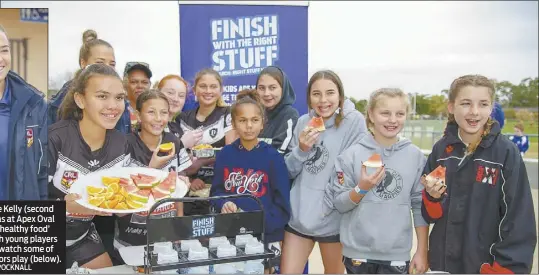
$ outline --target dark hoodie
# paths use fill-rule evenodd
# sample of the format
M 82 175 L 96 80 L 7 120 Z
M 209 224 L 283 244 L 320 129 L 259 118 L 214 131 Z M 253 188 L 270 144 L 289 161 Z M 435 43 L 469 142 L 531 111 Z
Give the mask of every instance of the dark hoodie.
M 290 185 L 286 165 L 283 156 L 276 151 L 273 147 L 263 142 L 259 142 L 250 152 L 241 145 L 240 138 L 230 144 L 225 146 L 217 156 L 215 164 L 215 173 L 211 189 L 210 196 L 219 196 L 239 194 L 248 194 L 259 198 L 263 204 L 265 217 L 265 240 L 269 242 L 283 241 L 284 229 L 290 218 Z M 243 211 L 252 211 L 261 209 L 254 199 L 231 199 Z M 224 204 L 225 200 L 216 200 L 211 203 L 219 212 Z
M 269 144 L 270 144 L 282 154 L 288 152 L 288 147 L 293 135 L 293 130 L 299 118 L 299 112 L 291 105 L 295 103 L 296 98 L 295 93 L 289 80 L 285 73 L 279 67 L 269 66 L 260 74 L 262 74 L 267 70 L 278 70 L 283 74 L 282 83 L 282 96 L 280 102 L 271 110 L 266 110 L 266 122 L 263 131 L 260 133 L 259 138 Z

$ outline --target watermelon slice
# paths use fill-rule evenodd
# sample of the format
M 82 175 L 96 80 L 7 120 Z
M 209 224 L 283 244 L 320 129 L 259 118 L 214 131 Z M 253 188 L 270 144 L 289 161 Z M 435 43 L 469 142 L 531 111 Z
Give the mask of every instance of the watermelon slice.
M 119 185 L 122 186 L 128 186 L 132 185 L 135 186 L 134 181 L 130 178 L 120 178 L 120 180 Z
M 426 180 L 429 181 L 436 181 L 438 177 L 441 181 L 444 186 L 446 171 L 446 167 L 439 165 L 439 166 L 426 176 Z
M 383 164 L 380 155 L 375 153 L 376 154 L 371 155 L 367 161 L 363 162 L 363 165 L 367 167 L 376 168 L 378 168 L 382 166 Z
M 162 192 L 155 188 L 151 190 L 153 191 L 152 192 L 155 202 L 157 202 L 163 199 L 168 198 L 170 197 L 170 193 Z
M 140 173 L 135 175 L 131 175 L 131 177 L 136 185 L 139 189 L 148 189 L 153 187 L 159 184 L 160 180 L 156 177 L 145 175 Z
M 315 129 L 320 132 L 325 131 L 325 127 L 323 119 L 320 117 L 314 117 L 309 121 L 308 126 L 309 127 Z
M 138 188 L 136 185 L 132 184 L 133 185 L 127 185 L 123 186 L 127 193 L 134 193 L 140 190 Z
M 138 190 L 138 191 L 131 193 L 129 193 L 128 198 L 129 199 L 138 202 L 143 203 L 147 203 L 149 199 L 150 193 L 151 195 L 151 190 Z

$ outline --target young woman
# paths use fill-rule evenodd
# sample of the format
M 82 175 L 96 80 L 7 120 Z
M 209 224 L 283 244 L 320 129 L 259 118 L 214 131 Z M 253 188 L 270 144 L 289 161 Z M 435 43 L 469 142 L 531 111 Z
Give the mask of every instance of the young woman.
M 174 123 L 171 123 L 171 131 L 177 131 L 178 128 L 184 132 L 196 130 L 200 128 L 203 133 L 202 138 L 197 144 L 208 144 L 215 148 L 221 148 L 226 145 L 231 143 L 237 138 L 231 124 L 230 109 L 224 102 L 221 97 L 223 88 L 222 79 L 218 72 L 212 69 L 205 69 L 197 73 L 194 83 L 194 91 L 200 106 L 195 109 L 185 112 L 177 116 Z M 209 159 L 199 159 L 195 161 L 191 167 L 186 170 L 187 175 L 191 177 L 191 190 L 195 191 L 210 187 L 213 176 L 213 165 L 215 158 Z M 209 213 L 209 203 L 203 202 L 198 202 L 194 203 L 189 203 L 184 205 L 184 213 L 187 215 Z
M 80 70 L 75 75 L 79 74 L 86 66 L 93 64 L 105 64 L 114 68 L 116 64 L 114 50 L 112 46 L 106 41 L 98 38 L 97 33 L 93 30 L 86 30 L 82 36 L 83 45 L 80 47 L 78 64 L 79 62 Z M 74 80 L 68 80 L 60 90 L 51 100 L 49 104 L 48 118 L 49 124 L 53 124 L 59 120 L 58 115 L 58 111 L 73 81 Z
M 455 273 L 497 273 L 501 274 L 520 273 L 530 273 L 537 240 L 537 233 L 533 202 L 525 165 L 517 147 L 506 137 L 501 134 L 499 124 L 490 117 L 495 91 L 493 85 L 488 78 L 478 75 L 467 75 L 458 78 L 451 84 L 448 103 L 449 119 L 444 135 L 434 146 L 425 166 L 424 174 L 428 174 L 439 166 L 446 167 L 445 179 L 431 181 L 421 178 L 424 185 L 422 214 L 426 221 L 434 224 L 429 239 L 429 264 L 431 270 Z
M 140 129 L 136 132 L 128 135 L 127 139 L 132 149 L 131 157 L 133 166 L 142 167 L 148 167 L 150 161 L 154 153 L 159 150 L 159 145 L 166 143 L 173 143 L 174 147 L 171 154 L 175 156 L 167 162 L 161 169 L 165 171 L 173 171 L 180 172 L 191 165 L 190 157 L 182 146 L 179 140 L 172 133 L 164 132 L 169 116 L 169 105 L 167 97 L 159 91 L 151 90 L 142 93 L 137 99 L 136 104 L 137 115 L 140 122 Z M 139 213 L 126 215 L 117 215 L 116 228 L 114 243 L 114 248 L 117 250 L 125 246 L 142 245 L 146 244 L 145 225 L 148 212 L 143 212 Z M 176 204 L 172 204 L 158 208 L 151 215 L 157 218 L 163 218 L 183 215 L 183 205 L 180 203 Z M 118 262 L 123 263 L 116 250 L 114 257 Z M 187 177 L 183 179 L 188 182 Z
M 286 167 L 283 156 L 269 144 L 257 140 L 264 125 L 264 109 L 255 90 L 247 90 L 239 93 L 231 109 L 232 123 L 240 138 L 229 145 L 226 145 L 218 155 L 215 165 L 215 174 L 210 192 L 211 196 L 216 196 L 236 194 L 249 194 L 257 197 L 263 202 L 266 218 L 265 238 L 273 247 L 280 248 L 279 242 L 283 240 L 285 226 L 288 222 L 290 217 L 290 186 Z M 213 206 L 222 213 L 233 213 L 239 210 L 248 211 L 257 210 L 261 207 L 252 199 L 236 199 L 232 200 L 213 201 Z M 267 271 L 279 265 L 278 261 L 271 261 Z
M 173 122 L 179 114 L 180 114 L 185 103 L 188 85 L 188 84 L 181 76 L 172 74 L 166 76 L 157 83 L 156 82 L 157 89 L 161 92 L 168 98 L 170 109 L 170 121 Z M 181 144 L 186 148 L 191 148 L 197 144 L 202 138 L 203 132 L 199 129 L 184 132 L 178 124 L 173 124 L 169 123 L 165 129 L 166 132 L 171 132 L 181 139 Z
M 412 144 L 410 140 L 398 137 L 399 132 L 403 129 L 410 106 L 407 95 L 399 89 L 380 89 L 371 94 L 367 109 L 367 124 L 371 132 L 363 136 L 359 143 L 352 146 L 336 159 L 335 166 L 336 174 L 327 194 L 338 211 L 343 214 L 340 224 L 340 237 L 343 248 L 344 263 L 348 274 L 402 274 L 423 273 L 428 270 L 427 257 L 428 225 L 421 215 L 422 187 L 420 180 L 425 162 L 425 157 L 418 147 Z M 384 166 L 369 174 L 362 163 L 368 160 L 373 154 L 380 154 Z M 417 249 L 410 263 L 410 253 L 412 246 L 412 224 L 410 214 L 410 207 L 413 214 L 413 219 L 418 241 Z
M 344 90 L 340 79 L 333 71 L 319 71 L 312 76 L 308 84 L 308 91 L 307 102 L 311 112 L 299 118 L 291 144 L 291 151 L 285 158 L 290 177 L 294 179 L 291 191 L 291 205 L 292 215 L 284 236 L 281 269 L 281 273 L 301 273 L 314 246 L 315 242 L 319 242 L 323 262 L 326 273 L 343 273 L 344 269 L 342 261 L 342 248 L 339 237 L 339 213 L 323 203 L 326 186 L 330 183 L 336 157 L 351 145 L 357 143 L 361 135 L 360 129 L 365 129 L 365 122 L 362 115 L 358 111 L 349 109 L 343 109 L 344 99 Z M 323 119 L 326 130 L 322 133 L 307 125 L 314 115 Z
M 265 108 L 265 114 L 267 118 L 263 129 L 259 136 L 262 140 L 271 145 L 281 153 L 287 153 L 290 142 L 292 138 L 292 133 L 299 117 L 298 111 L 292 107 L 296 98 L 293 88 L 286 74 L 279 67 L 271 66 L 262 70 L 257 79 L 256 87 L 262 103 Z
M 85 208 L 74 201 L 81 196 L 74 194 L 69 194 L 71 186 L 82 178 L 95 171 L 108 168 L 128 166 L 130 162 L 130 149 L 124 134 L 113 129 L 125 108 L 124 100 L 125 96 L 121 80 L 113 68 L 107 65 L 95 64 L 85 68 L 74 81 L 60 108 L 61 121 L 49 126 L 49 141 L 48 152 L 49 172 L 49 197 L 54 200 L 61 199 L 66 199 L 66 268 L 70 267 L 75 261 L 81 266 L 93 269 L 107 267 L 112 265 L 110 258 L 92 221 L 95 215 L 109 215 Z M 161 167 L 174 156 L 159 157 L 155 155 L 150 162 L 150 167 Z

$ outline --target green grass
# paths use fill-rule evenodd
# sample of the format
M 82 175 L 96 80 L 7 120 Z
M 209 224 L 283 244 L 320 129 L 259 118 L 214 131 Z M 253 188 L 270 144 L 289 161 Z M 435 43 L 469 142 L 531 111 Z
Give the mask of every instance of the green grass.
M 423 132 L 421 137 L 411 136 L 411 134 L 407 131 L 405 135 L 412 140 L 413 143 L 422 149 L 430 150 L 439 137 L 435 135 L 434 137 L 426 136 L 425 132 L 430 131 L 438 132 L 437 135 L 441 135 L 445 128 L 446 124 L 446 120 L 412 120 L 406 122 L 406 128 L 412 128 L 416 129 L 420 128 Z M 526 158 L 538 158 L 539 146 L 539 140 L 537 136 L 533 137 L 530 137 L 530 147 L 528 151 L 525 155 Z M 527 123 L 524 125 L 525 133 L 538 135 L 538 123 L 531 124 Z M 512 134 L 514 126 L 518 121 L 514 120 L 510 120 L 505 123 L 502 134 Z

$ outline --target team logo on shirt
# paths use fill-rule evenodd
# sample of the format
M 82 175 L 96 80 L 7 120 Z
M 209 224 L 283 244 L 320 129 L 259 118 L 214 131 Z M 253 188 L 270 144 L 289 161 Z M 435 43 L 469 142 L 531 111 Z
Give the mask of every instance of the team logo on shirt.
M 317 174 L 324 169 L 328 161 L 329 157 L 329 153 L 327 149 L 327 148 L 322 145 L 317 145 L 316 143 L 312 148 L 307 159 L 304 164 L 305 168 L 309 173 L 313 174 Z
M 477 166 L 476 175 L 476 179 L 475 177 L 476 182 L 484 184 L 485 183 L 490 184 L 488 185 L 494 186 L 496 185 L 499 173 L 499 169 L 480 165 Z
M 247 170 L 247 172 L 240 168 L 241 169 L 233 168 L 231 172 L 226 166 L 224 169 L 224 179 L 225 177 L 224 185 L 225 191 L 230 192 L 234 192 L 238 194 L 250 194 L 257 197 L 261 197 L 265 195 L 267 191 L 268 175 L 264 172 L 259 170 L 255 171 L 252 169 Z
M 62 186 L 66 188 L 66 190 L 69 190 L 74 181 L 76 181 L 78 178 L 78 172 L 76 171 L 75 171 L 68 170 L 64 171 L 61 181 Z
M 211 138 L 215 138 L 217 136 L 218 130 L 215 128 L 213 128 L 209 130 L 209 134 Z
M 338 183 L 341 185 L 345 184 L 344 183 L 344 175 L 342 171 L 338 171 L 340 172 L 337 172 Z
M 31 128 L 27 128 L 26 130 L 27 146 L 28 148 L 32 146 L 34 139 L 33 129 Z
M 373 188 L 374 192 L 373 191 L 374 195 L 381 199 L 386 200 L 390 200 L 396 198 L 400 194 L 403 189 L 403 181 L 401 176 L 395 170 L 385 167 L 385 176 L 382 180 L 377 187 Z

